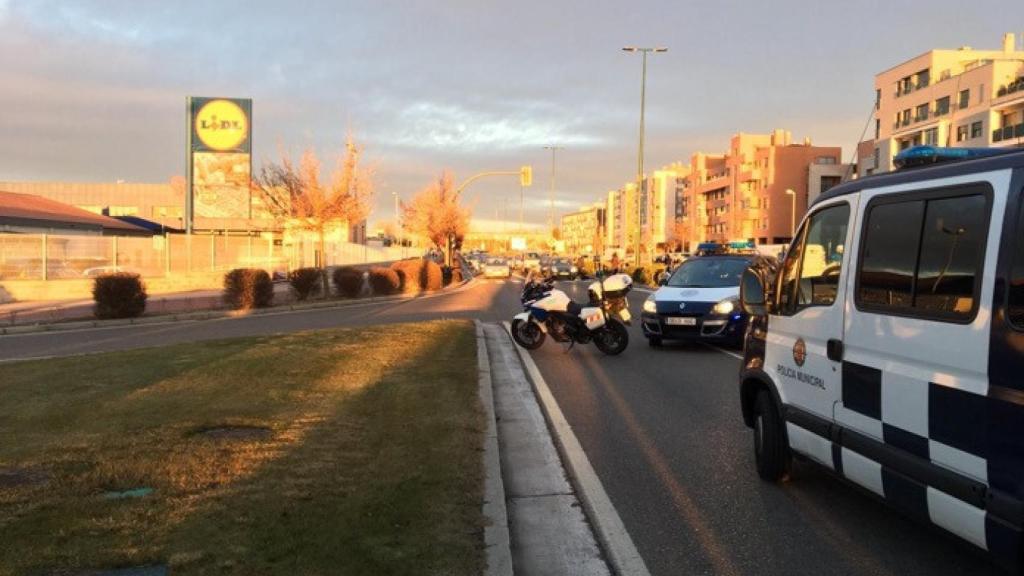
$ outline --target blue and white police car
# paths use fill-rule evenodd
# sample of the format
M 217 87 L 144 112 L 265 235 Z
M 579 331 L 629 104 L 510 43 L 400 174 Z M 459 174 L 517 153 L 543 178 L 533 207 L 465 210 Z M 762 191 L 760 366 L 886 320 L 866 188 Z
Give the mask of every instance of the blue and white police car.
M 730 345 L 738 345 L 742 343 L 748 318 L 739 305 L 740 280 L 744 271 L 752 264 L 765 258 L 754 253 L 741 254 L 715 253 L 693 257 L 683 262 L 643 304 L 641 319 L 642 330 L 651 346 L 660 346 L 664 340 L 680 340 L 718 342 Z

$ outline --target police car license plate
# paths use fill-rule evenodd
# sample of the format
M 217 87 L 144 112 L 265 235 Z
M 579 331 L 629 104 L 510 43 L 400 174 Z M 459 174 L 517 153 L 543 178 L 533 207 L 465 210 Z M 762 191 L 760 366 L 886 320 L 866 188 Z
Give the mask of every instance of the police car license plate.
M 668 317 L 665 324 L 670 325 L 695 326 L 697 319 L 693 317 Z

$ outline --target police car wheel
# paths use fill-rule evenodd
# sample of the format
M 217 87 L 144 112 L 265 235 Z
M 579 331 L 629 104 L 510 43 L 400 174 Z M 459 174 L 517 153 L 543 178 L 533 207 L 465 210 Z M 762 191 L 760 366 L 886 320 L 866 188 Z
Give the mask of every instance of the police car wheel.
M 756 465 L 759 476 L 764 480 L 774 482 L 784 480 L 789 474 L 791 457 L 786 441 L 781 417 L 770 394 L 767 390 L 762 390 L 758 395 L 755 403 L 754 426 L 754 437 Z

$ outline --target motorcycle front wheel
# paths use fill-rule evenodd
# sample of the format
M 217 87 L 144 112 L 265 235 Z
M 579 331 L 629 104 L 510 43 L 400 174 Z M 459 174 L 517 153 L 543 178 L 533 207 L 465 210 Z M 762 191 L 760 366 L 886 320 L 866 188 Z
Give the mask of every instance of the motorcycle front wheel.
M 511 325 L 511 334 L 514 341 L 522 347 L 528 350 L 534 350 L 540 347 L 544 342 L 546 335 L 536 323 L 530 321 L 514 320 Z
M 602 352 L 607 355 L 616 355 L 621 353 L 627 348 L 629 340 L 628 332 L 625 326 L 617 320 L 613 319 L 609 319 L 605 325 L 594 334 L 593 339 L 595 346 Z

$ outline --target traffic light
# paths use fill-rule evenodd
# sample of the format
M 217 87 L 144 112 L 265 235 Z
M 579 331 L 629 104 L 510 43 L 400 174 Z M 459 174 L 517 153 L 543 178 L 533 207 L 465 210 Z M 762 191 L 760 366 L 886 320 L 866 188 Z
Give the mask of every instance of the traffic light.
M 520 180 L 521 186 L 526 187 L 531 186 L 532 182 L 532 166 L 522 166 L 520 172 Z

